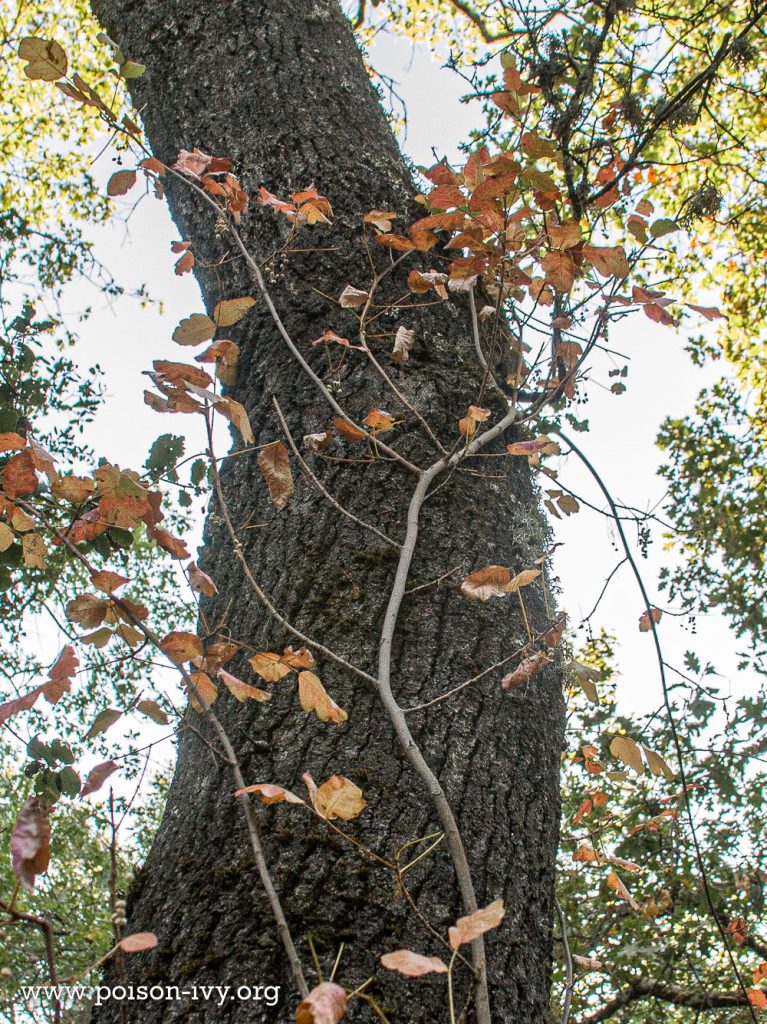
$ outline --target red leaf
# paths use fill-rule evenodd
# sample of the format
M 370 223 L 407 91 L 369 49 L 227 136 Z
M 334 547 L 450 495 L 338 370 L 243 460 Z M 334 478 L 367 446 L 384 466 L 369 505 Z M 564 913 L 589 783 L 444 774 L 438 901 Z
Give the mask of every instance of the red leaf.
M 662 614 L 662 610 L 653 607 L 651 610 L 652 620 L 650 617 L 650 613 L 647 611 L 643 612 L 639 620 L 639 630 L 642 632 L 649 632 L 652 628 L 652 622 L 657 623 L 661 620 Z
M 98 791 L 104 783 L 119 767 L 117 763 L 111 760 L 102 763 L 94 767 L 89 773 L 81 791 L 80 797 L 81 799 Z
M 137 176 L 135 170 L 123 170 L 115 173 L 111 176 L 107 185 L 107 194 L 112 197 L 125 195 L 135 185 Z

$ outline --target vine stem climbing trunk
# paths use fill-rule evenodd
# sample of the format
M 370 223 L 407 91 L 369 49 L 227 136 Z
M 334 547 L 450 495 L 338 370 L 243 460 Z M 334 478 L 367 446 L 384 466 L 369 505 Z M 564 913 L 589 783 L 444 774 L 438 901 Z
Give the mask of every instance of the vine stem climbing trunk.
M 449 1021 L 445 978 L 408 979 L 380 969 L 380 955 L 402 947 L 449 959 L 449 950 L 437 940 L 459 916 L 503 898 L 504 922 L 472 947 L 474 972 L 457 960 L 453 988 L 457 1009 L 470 1021 L 540 1024 L 548 1012 L 563 710 L 560 673 L 554 664 L 512 694 L 500 689 L 500 670 L 432 705 L 433 698 L 505 659 L 555 617 L 543 576 L 524 591 L 525 615 L 513 601 L 469 602 L 458 590 L 460 577 L 492 563 L 519 572 L 546 554 L 547 535 L 525 460 L 500 457 L 515 428 L 504 397 L 485 398 L 493 417 L 471 445 L 459 437 L 457 423 L 480 392 L 485 372 L 476 357 L 469 304 L 461 295 L 439 304 L 406 298 L 408 270 L 434 268 L 434 259 L 420 254 L 392 263 L 361 222 L 370 209 L 395 212 L 402 227 L 418 215 L 413 180 L 388 127 L 348 25 L 334 0 L 297 0 L 289 5 L 246 0 L 181 5 L 168 0 L 93 0 L 93 11 L 130 58 L 148 67 L 132 85 L 153 152 L 170 165 L 181 147 L 229 157 L 251 195 L 262 185 L 281 197 L 314 184 L 334 205 L 332 224 L 305 230 L 294 244 L 283 219 L 253 203 L 234 238 L 191 190 L 169 177 L 167 195 L 181 237 L 192 241 L 203 302 L 209 313 L 222 298 L 253 294 L 258 304 L 229 334 L 242 348 L 237 379 L 228 392 L 247 407 L 258 445 L 326 429 L 339 413 L 359 423 L 372 408 L 396 409 L 398 425 L 380 445 L 336 445 L 325 458 L 302 449 L 310 474 L 295 461 L 296 490 L 283 510 L 272 505 L 253 453 L 223 461 L 219 500 L 211 505 L 200 562 L 220 591 L 202 604 L 201 633 L 241 643 L 244 653 L 227 667 L 248 680 L 247 654 L 281 650 L 299 635 L 316 642 L 317 674 L 349 720 L 338 726 L 301 711 L 292 676 L 274 684 L 272 701 L 252 707 L 220 695 L 214 709 L 234 748 L 245 784 L 269 782 L 300 792 L 305 771 L 321 782 L 336 772 L 359 784 L 369 805 L 348 829 L 379 861 L 295 806 L 256 807 L 266 862 L 308 982 L 315 985 L 310 941 L 327 978 L 344 943 L 334 980 L 351 991 L 376 976 L 366 990 L 392 1024 Z M 130 983 L 141 984 L 282 987 L 277 1008 L 257 999 L 104 1003 L 93 1013 L 96 1024 L 122 1020 L 219 1022 L 290 1021 L 299 1000 L 236 805 L 231 767 L 213 761 L 203 739 L 211 725 L 200 715 L 180 733 L 178 762 L 161 828 L 128 900 L 129 930 L 156 931 L 158 949 L 125 959 Z M 357 319 L 329 298 L 375 282 L 375 328 L 365 336 L 374 358 L 352 349 L 330 371 L 323 347 L 310 345 L 327 328 L 351 338 Z M 432 837 L 414 849 L 406 900 L 385 862 L 419 837 Z M 399 326 L 415 332 L 409 361 L 400 367 L 390 355 Z M 370 1004 L 355 998 L 346 1019 L 371 1020 Z

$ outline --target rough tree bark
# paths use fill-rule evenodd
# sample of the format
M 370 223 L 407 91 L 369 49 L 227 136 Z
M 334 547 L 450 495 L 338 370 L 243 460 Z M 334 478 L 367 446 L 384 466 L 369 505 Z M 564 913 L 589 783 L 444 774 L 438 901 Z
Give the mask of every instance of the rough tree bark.
M 155 154 L 171 163 L 182 146 L 230 157 L 247 190 L 263 185 L 281 196 L 313 183 L 334 203 L 334 225 L 303 232 L 297 246 L 316 249 L 271 257 L 284 241 L 285 221 L 253 204 L 241 227 L 244 240 L 264 268 L 273 299 L 293 338 L 319 374 L 328 372 L 324 353 L 308 344 L 327 327 L 348 336 L 354 321 L 330 301 L 347 283 L 364 288 L 371 276 L 360 220 L 369 209 L 395 210 L 403 227 L 418 214 L 410 172 L 399 153 L 350 31 L 335 0 L 176 2 L 168 0 L 93 0 L 93 11 L 130 57 L 148 66 L 133 92 Z M 502 692 L 497 671 L 453 699 L 407 716 L 409 724 L 447 793 L 465 839 L 480 907 L 501 896 L 508 910 L 503 925 L 487 938 L 493 1021 L 538 1024 L 548 1016 L 554 864 L 559 824 L 558 774 L 563 730 L 561 678 L 553 667 L 518 692 Z M 94 1013 L 94 1021 L 221 1021 L 291 1021 L 298 1000 L 252 860 L 228 768 L 215 761 L 200 735 L 209 731 L 193 712 L 195 731 L 183 730 L 168 805 L 151 853 L 129 894 L 129 930 L 154 930 L 161 940 L 156 952 L 126 958 L 127 979 L 132 983 L 282 985 L 279 1007 L 235 1001 L 218 1008 L 215 1001 L 106 1004 Z M 458 582 L 463 574 L 493 563 L 524 569 L 546 551 L 546 532 L 524 459 L 475 459 L 432 487 L 408 584 L 414 587 L 458 569 L 449 579 L 406 596 L 394 641 L 393 688 L 402 707 L 422 703 L 510 654 L 527 636 L 516 597 L 480 604 L 459 596 Z M 378 973 L 372 992 L 392 1024 L 447 1021 L 444 977 L 408 980 L 377 969 L 381 953 L 403 947 L 445 955 L 399 894 L 388 869 L 362 856 L 298 808 L 257 808 L 269 862 L 311 985 L 315 978 L 306 942 L 311 936 L 327 973 L 341 941 L 347 944 L 335 979 L 351 989 Z M 221 474 L 232 517 L 258 582 L 292 624 L 375 675 L 380 629 L 399 552 L 340 515 L 298 471 L 294 497 L 283 511 L 273 509 L 253 456 L 227 459 Z M 302 792 L 301 774 L 308 770 L 318 782 L 337 771 L 360 785 L 370 806 L 348 830 L 383 855 L 439 828 L 429 796 L 405 760 L 373 688 L 322 658 L 317 672 L 350 719 L 343 726 L 324 725 L 298 708 L 294 682 L 275 683 L 270 704 L 242 705 L 223 695 L 215 707 L 234 741 L 248 782 L 274 782 Z M 460 297 L 442 304 L 398 309 L 377 321 L 370 343 L 400 387 L 450 448 L 457 440 L 457 421 L 476 398 L 479 379 L 466 300 Z M 233 396 L 247 406 L 258 444 L 283 438 L 271 401 L 277 395 L 295 438 L 328 426 L 333 412 L 282 343 L 262 302 L 231 334 L 244 348 Z M 213 504 L 208 520 L 201 565 L 215 578 L 220 594 L 205 602 L 202 629 L 230 635 L 257 650 L 279 650 L 293 640 L 264 610 L 246 583 Z M 395 462 L 314 461 L 324 486 L 347 508 L 401 542 L 416 477 Z M 256 293 L 246 268 L 203 206 L 171 182 L 168 200 L 181 237 L 195 240 L 199 284 L 208 310 L 222 297 Z M 405 420 L 393 443 L 418 466 L 429 466 L 440 454 L 358 352 L 350 352 L 330 381 L 337 397 L 357 419 L 375 405 L 393 410 Z M 462 910 L 444 844 L 407 876 L 419 910 L 441 934 Z M 552 609 L 540 580 L 525 590 L 526 614 L 535 632 L 552 619 Z M 398 324 L 416 330 L 416 346 L 407 367 L 398 369 L 388 356 Z M 381 295 L 391 301 L 407 294 L 406 271 L 436 263 L 408 258 L 387 281 Z M 348 1020 L 372 1020 L 371 1008 L 355 999 Z M 501 396 L 486 398 L 496 421 L 507 409 Z M 467 969 L 459 968 L 459 999 L 470 990 Z M 382 269 L 390 256 L 372 245 L 372 260 Z M 244 658 L 231 669 L 252 680 Z

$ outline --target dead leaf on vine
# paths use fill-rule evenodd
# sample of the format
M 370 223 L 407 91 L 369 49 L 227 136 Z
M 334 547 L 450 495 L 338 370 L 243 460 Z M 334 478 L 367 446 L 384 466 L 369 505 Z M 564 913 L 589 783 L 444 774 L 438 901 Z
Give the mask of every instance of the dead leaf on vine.
M 170 660 L 179 665 L 199 657 L 203 655 L 203 643 L 200 637 L 192 633 L 181 631 L 171 631 L 159 642 L 162 650 Z
M 23 69 L 24 73 L 29 79 L 53 82 L 67 74 L 68 62 L 66 52 L 57 42 L 37 37 L 29 36 L 21 40 L 18 49 L 18 58 L 28 62 Z
M 335 703 L 324 688 L 321 681 L 317 675 L 310 671 L 301 671 L 298 675 L 298 683 L 299 699 L 303 710 L 309 712 L 314 711 L 321 721 L 339 724 L 347 720 L 348 714 Z
M 361 422 L 375 432 L 382 433 L 391 430 L 395 422 L 395 418 L 389 413 L 381 409 L 373 408 Z
M 306 772 L 302 777 L 308 789 L 312 803 L 319 816 L 331 820 L 335 818 L 340 818 L 345 821 L 350 821 L 356 818 L 367 805 L 359 788 L 347 778 L 335 774 L 317 788 L 310 774 Z
M 489 931 L 499 926 L 505 914 L 503 899 L 498 899 L 487 906 L 457 920 L 455 925 L 449 928 L 449 939 L 451 948 L 456 949 L 460 946 L 470 942 Z
M 205 314 L 192 314 L 189 318 L 182 319 L 174 331 L 172 337 L 177 344 L 184 346 L 194 346 L 211 339 L 214 335 L 216 327 L 215 323 Z
M 366 439 L 368 436 L 364 431 L 340 417 L 334 417 L 332 422 L 335 430 L 343 439 L 349 443 L 353 443 Z
M 193 592 L 198 592 L 210 597 L 217 593 L 217 588 L 214 582 L 209 575 L 199 569 L 195 562 L 190 562 L 188 568 L 190 586 Z
M 383 967 L 389 970 L 395 971 L 407 977 L 418 977 L 432 973 L 446 973 L 448 969 L 445 963 L 439 957 L 429 957 L 404 949 L 381 955 L 380 961 Z
M 241 788 L 235 791 L 234 796 L 237 797 L 252 793 L 257 795 L 265 805 L 269 805 L 281 802 L 286 802 L 294 804 L 305 804 L 305 801 L 282 787 L 272 784 L 265 783 L 263 784 L 256 784 Z
M 244 702 L 248 700 L 255 700 L 259 702 L 270 700 L 272 695 L 268 692 L 246 683 L 223 669 L 218 669 L 218 677 L 224 684 L 235 699 L 240 702 Z
M 652 623 L 658 624 L 662 617 L 662 610 L 653 607 L 650 612 L 646 611 L 641 614 L 639 621 L 639 630 L 642 632 L 649 632 L 652 628 Z
M 91 573 L 91 578 L 94 585 L 98 590 L 104 593 L 110 594 L 131 580 L 117 573 L 106 570 L 102 570 Z
M 639 775 L 644 775 L 644 766 L 639 747 L 633 740 L 626 736 L 615 736 L 610 743 L 610 752 L 615 758 L 634 770 Z
M 518 667 L 506 675 L 502 680 L 502 687 L 506 690 L 511 690 L 530 680 L 533 676 L 548 664 L 552 664 L 552 659 L 547 656 L 544 652 L 538 652 L 523 660 Z
M 285 507 L 294 489 L 287 448 L 282 441 L 276 441 L 267 445 L 259 451 L 256 461 L 267 484 L 271 500 L 278 510 Z
M 310 991 L 306 998 L 301 1002 L 296 1011 L 295 1018 L 296 1024 L 337 1024 L 344 1017 L 347 1006 L 347 998 L 345 990 L 336 984 L 328 982 L 323 982 Z
M 136 170 L 123 170 L 114 173 L 110 178 L 107 185 L 107 194 L 111 197 L 123 196 L 129 192 L 136 183 L 137 175 Z
M 350 308 L 354 309 L 363 307 L 366 303 L 369 297 L 369 292 L 347 285 L 343 290 L 338 299 L 339 305 L 343 308 Z
M 476 571 L 464 578 L 461 584 L 461 593 L 468 599 L 486 601 L 493 597 L 504 597 L 507 592 L 506 588 L 511 580 L 511 573 L 507 567 L 492 565 Z
M 156 934 L 149 932 L 139 932 L 124 937 L 118 944 L 124 953 L 129 953 L 144 952 L 154 948 L 158 945 L 158 940 Z
M 413 346 L 415 337 L 415 331 L 401 326 L 396 330 L 394 345 L 392 355 L 394 361 L 397 365 L 402 366 L 409 360 L 410 352 Z
M 258 652 L 248 660 L 253 670 L 267 682 L 274 682 L 279 680 L 289 673 L 291 667 L 283 662 L 283 658 L 278 654 L 271 652 Z
M 47 807 L 36 797 L 28 797 L 23 806 L 15 822 L 10 839 L 12 870 L 19 882 L 30 892 L 34 890 L 36 875 L 46 873 L 50 859 L 50 841 L 51 833 Z
M 224 300 L 215 305 L 213 319 L 217 327 L 225 327 L 233 325 L 243 318 L 252 307 L 256 304 L 256 300 L 251 297 L 248 296 Z
M 618 896 L 629 904 L 633 910 L 639 910 L 640 907 L 616 872 L 611 871 L 607 878 L 607 884 L 609 888 L 616 892 Z
M 98 791 L 104 783 L 119 767 L 117 763 L 110 760 L 97 765 L 90 771 L 84 784 L 80 794 L 80 800 Z
M 189 678 L 190 682 L 186 685 L 191 707 L 199 713 L 204 713 L 206 706 L 210 706 L 217 700 L 218 692 L 216 685 L 206 672 L 198 671 L 191 673 Z

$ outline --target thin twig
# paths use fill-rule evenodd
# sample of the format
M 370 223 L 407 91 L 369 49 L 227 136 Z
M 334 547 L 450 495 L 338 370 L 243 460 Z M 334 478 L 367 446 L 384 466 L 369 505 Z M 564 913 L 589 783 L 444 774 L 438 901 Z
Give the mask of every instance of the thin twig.
M 316 487 L 334 508 L 361 527 L 370 531 L 386 543 L 399 549 L 401 545 L 380 531 L 374 526 L 360 519 L 338 502 L 325 488 L 302 457 L 295 443 L 276 396 L 273 396 L 272 401 L 284 432 L 293 453 L 302 469 Z
M 565 987 L 562 1014 L 562 1024 L 568 1024 L 573 994 L 573 961 L 569 943 L 565 916 L 559 902 L 555 897 L 554 904 L 559 919 L 566 973 L 565 978 Z

